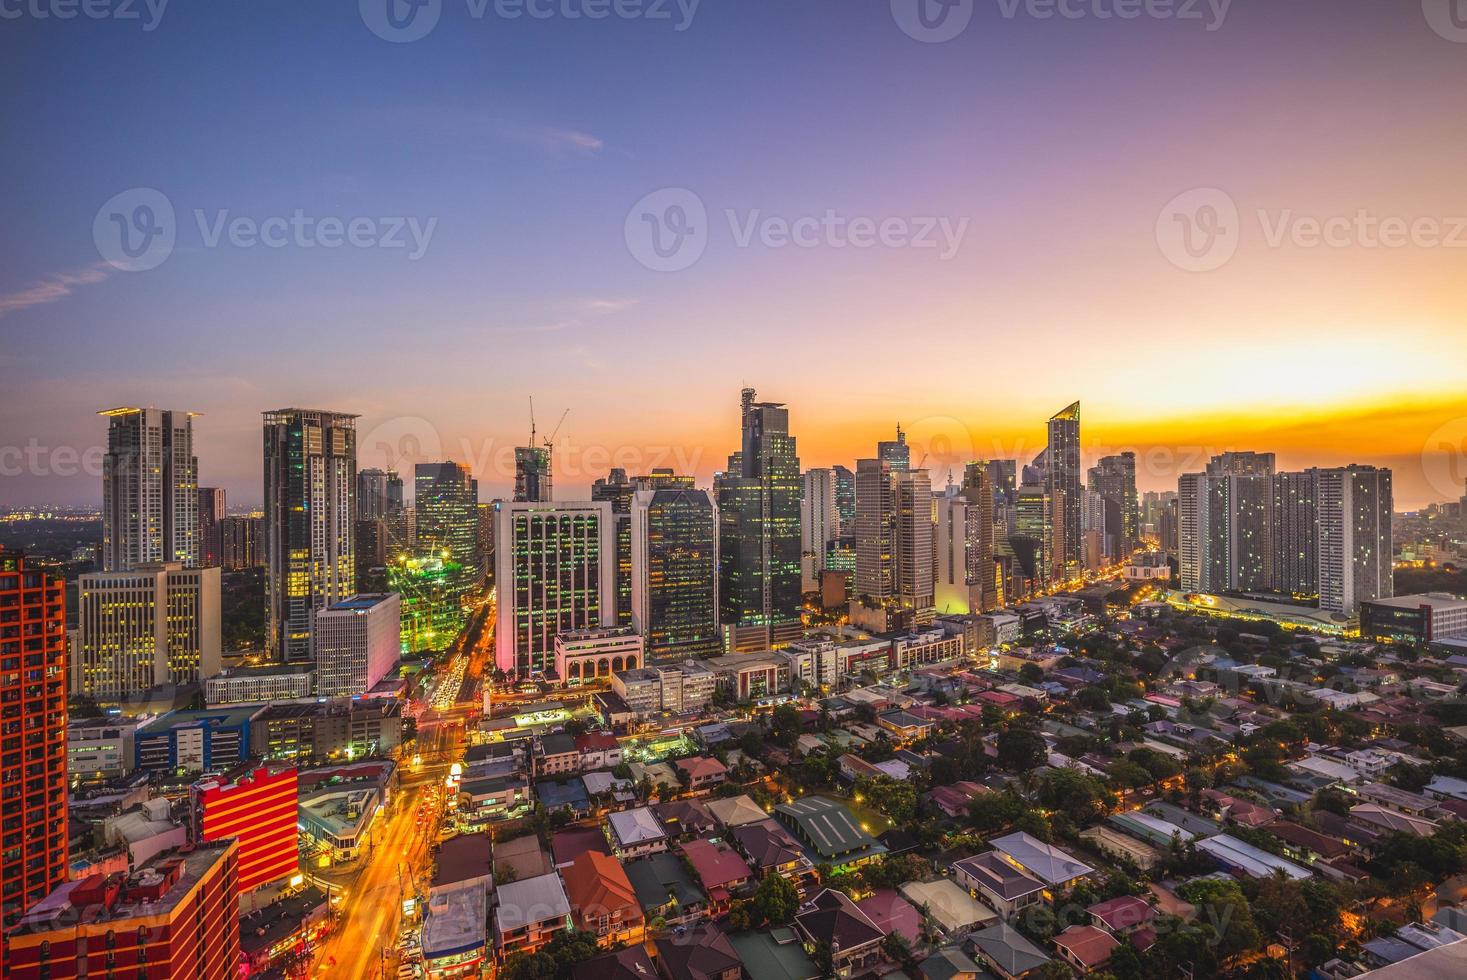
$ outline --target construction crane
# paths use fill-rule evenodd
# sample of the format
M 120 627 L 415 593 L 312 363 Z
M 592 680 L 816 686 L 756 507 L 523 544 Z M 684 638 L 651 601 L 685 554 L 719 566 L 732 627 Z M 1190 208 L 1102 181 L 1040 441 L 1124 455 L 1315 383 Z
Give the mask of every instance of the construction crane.
M 550 436 L 544 440 L 544 445 L 548 451 L 553 452 L 553 445 L 555 437 L 569 413 L 568 407 L 560 418 Z

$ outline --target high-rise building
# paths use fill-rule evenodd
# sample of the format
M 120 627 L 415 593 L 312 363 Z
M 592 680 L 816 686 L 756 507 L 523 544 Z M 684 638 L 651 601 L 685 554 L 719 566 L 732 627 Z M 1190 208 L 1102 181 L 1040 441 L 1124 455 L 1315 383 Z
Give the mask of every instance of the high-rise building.
M 854 472 L 845 466 L 837 464 L 831 468 L 834 476 L 836 510 L 839 518 L 837 536 L 849 536 L 853 533 L 855 513 L 855 491 Z
M 632 625 L 644 639 L 646 655 L 651 662 L 720 655 L 722 647 L 718 610 L 718 523 L 716 507 L 709 491 L 687 487 L 637 490 L 630 515 L 632 568 Z
M 788 411 L 781 403 L 757 402 L 754 388 L 741 390 L 741 449 L 729 457 L 727 471 L 715 476 L 715 489 L 720 525 L 720 602 L 726 649 L 738 652 L 780 647 L 798 637 L 801 629 L 800 511 L 801 473 L 795 438 L 789 434 Z
M 1180 536 L 1179 499 L 1174 491 L 1170 497 L 1162 502 L 1157 521 L 1159 542 L 1163 550 L 1172 555 L 1178 555 L 1180 547 Z
M 1261 591 L 1273 588 L 1273 480 L 1271 455 L 1266 466 L 1259 462 L 1265 457 L 1257 454 L 1229 454 L 1214 459 L 1205 473 L 1184 475 L 1179 481 L 1180 582 L 1184 590 L 1208 593 Z
M 481 561 L 478 550 L 478 485 L 466 466 L 450 461 L 416 464 L 414 506 L 417 519 L 416 546 L 420 551 L 439 554 L 444 560 L 450 587 L 460 599 L 472 591 L 479 581 Z
M 1139 545 L 1141 518 L 1136 482 L 1136 457 L 1132 451 L 1115 455 L 1102 457 L 1088 473 L 1089 489 L 1099 494 L 1104 502 L 1105 515 L 1106 555 L 1113 560 L 1121 560 L 1129 556 Z
M 1052 559 L 1056 571 L 1068 578 L 1078 576 L 1082 561 L 1082 470 L 1080 444 L 1080 402 L 1075 402 L 1049 419 L 1046 458 L 1047 487 L 1050 497 L 1054 544 Z
M 387 520 L 381 517 L 370 519 L 358 518 L 354 524 L 354 548 L 355 573 L 358 584 L 367 581 L 372 569 L 385 567 L 390 553 Z
M 224 517 L 220 522 L 221 554 L 221 565 L 226 570 L 237 571 L 263 567 L 265 562 L 264 518 L 259 515 Z
M 997 586 L 997 567 L 994 560 L 993 509 L 993 491 L 986 463 L 978 462 L 967 464 L 963 488 L 952 487 L 936 496 L 935 565 L 935 603 L 937 611 L 944 614 L 987 612 L 996 607 L 999 593 Z
M 220 523 L 226 515 L 226 493 L 223 488 L 201 487 L 197 489 L 197 514 L 199 549 L 199 566 L 214 567 L 222 564 L 222 542 Z
M 628 478 L 624 468 L 612 468 L 608 477 L 596 479 L 592 487 L 592 500 L 611 503 L 615 546 L 615 622 L 617 626 L 629 626 L 633 623 L 632 598 L 633 555 L 632 550 L 632 502 L 636 493 L 645 490 L 694 488 L 693 477 L 676 475 L 670 469 L 657 468 L 647 475 Z
M 199 558 L 197 476 L 197 461 L 192 448 L 192 413 L 138 408 L 117 408 L 98 413 L 109 419 L 108 450 L 103 459 L 103 571 L 126 570 L 140 564 L 175 561 L 194 568 Z
M 906 435 L 898 423 L 895 440 L 885 441 L 879 441 L 877 445 L 877 458 L 889 464 L 891 472 L 904 472 L 910 469 L 910 449 L 906 441 Z
M 362 594 L 316 611 L 313 631 L 314 660 L 316 665 L 316 693 L 323 697 L 349 697 L 367 693 L 394 669 L 400 657 L 401 601 L 397 593 Z
M 858 460 L 856 475 L 856 569 L 851 618 L 854 623 L 877 632 L 929 623 L 934 613 L 933 504 L 930 478 L 925 470 L 892 471 L 890 462 L 879 458 Z
M 210 777 L 193 784 L 190 794 L 193 840 L 207 843 L 238 839 L 239 845 L 236 881 L 237 893 L 242 896 L 264 885 L 291 877 L 299 871 L 299 833 L 297 825 L 297 771 L 294 766 L 272 768 L 259 766 L 232 777 Z
M 1042 587 L 1054 579 L 1054 529 L 1051 498 L 1047 487 L 1033 483 L 1022 483 L 1016 490 L 1016 500 L 1014 508 L 1014 534 L 1010 536 L 1009 543 L 1024 579 L 1034 587 Z
M 34 567 L 22 554 L 0 550 L 0 702 L 3 706 L 3 723 L 0 727 L 0 891 L 0 915 L 6 923 L 36 903 L 68 878 L 67 773 L 67 648 L 64 582 Z M 16 960 L 3 961 L 7 977 Z
M 1310 599 L 1318 596 L 1319 549 L 1318 544 L 1319 519 L 1317 510 L 1318 470 L 1311 469 L 1299 472 L 1279 472 L 1273 478 L 1273 561 L 1274 589 L 1301 599 Z
M 268 614 L 267 638 L 272 654 L 282 662 L 302 662 L 310 659 L 310 630 L 314 611 L 355 594 L 354 530 L 356 475 L 356 415 L 289 408 L 264 414 L 264 487 Z
M 518 678 L 544 672 L 553 666 L 555 636 L 561 633 L 593 627 L 614 625 L 615 547 L 611 503 L 603 501 L 578 502 L 497 502 L 495 533 L 495 577 L 497 592 L 496 667 Z
M 131 570 L 83 574 L 78 580 L 78 648 L 72 655 L 71 682 L 74 690 L 103 702 L 119 702 L 160 686 L 195 684 L 219 672 L 221 664 L 221 572 L 219 568 L 185 568 L 178 562 L 139 565 Z
M 623 468 L 612 468 L 607 478 L 597 478 L 592 487 L 592 501 L 605 501 L 611 505 L 612 514 L 615 564 L 614 589 L 614 621 L 617 626 L 630 626 L 633 620 L 632 603 L 632 537 L 631 508 L 636 489 Z
M 1372 466 L 1353 465 L 1317 471 L 1317 494 L 1320 609 L 1348 616 L 1357 615 L 1361 602 L 1394 597 L 1392 518 L 1393 504 L 1392 471 Z
M 125 876 L 92 875 L 51 894 L 44 903 L 23 918 L 7 937 L 6 977 L 20 980 L 120 977 L 187 977 L 193 980 L 233 980 L 240 975 L 239 842 L 231 839 L 160 853 Z
M 531 446 L 514 448 L 515 470 L 514 502 L 549 502 L 553 500 L 552 455 L 550 447 Z
M 397 471 L 370 468 L 359 471 L 357 477 L 357 512 L 359 519 L 369 520 L 389 517 L 401 511 L 405 505 L 403 481 Z
M 836 507 L 836 481 L 832 469 L 809 469 L 804 473 L 801 507 L 802 569 L 802 589 L 807 592 L 818 589 L 819 574 L 826 566 L 826 553 L 829 543 L 839 536 L 839 517 Z

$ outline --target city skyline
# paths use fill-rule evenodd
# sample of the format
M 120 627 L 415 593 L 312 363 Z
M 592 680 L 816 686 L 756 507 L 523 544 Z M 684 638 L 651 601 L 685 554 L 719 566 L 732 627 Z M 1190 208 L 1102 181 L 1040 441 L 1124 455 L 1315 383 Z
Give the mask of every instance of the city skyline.
M 1087 419 L 1081 437 L 1082 468 L 1096 466 L 1101 458 L 1129 451 L 1137 453 L 1137 491 L 1175 490 L 1180 476 L 1203 468 L 1209 458 L 1230 451 L 1275 452 L 1282 471 L 1364 464 L 1388 467 L 1396 474 L 1398 511 L 1461 498 L 1467 474 L 1467 400 L 1460 414 L 1402 404 L 1385 411 L 1297 418 L 1290 426 L 1270 427 L 1265 420 L 1240 417 L 1233 430 L 1226 421 L 1178 420 L 1174 439 L 1143 438 L 1143 424 L 1104 418 L 1082 398 Z M 801 454 L 804 469 L 853 464 L 898 423 L 912 444 L 912 463 L 932 471 L 934 489 L 945 485 L 949 472 L 960 485 L 964 464 L 976 459 L 1012 459 L 1025 466 L 1046 444 L 1045 409 L 987 428 L 952 415 L 873 422 L 869 428 L 846 422 L 820 427 L 820 406 L 787 399 L 799 415 L 793 433 L 804 442 L 807 431 L 837 432 L 841 447 Z M 651 434 L 645 441 L 582 442 L 576 434 L 574 411 L 557 439 L 554 457 L 558 499 L 591 500 L 591 484 L 616 466 L 636 475 L 661 467 L 694 477 L 699 487 L 711 487 L 713 474 L 723 469 L 738 421 L 723 397 L 724 411 L 710 413 L 712 426 L 704 441 L 655 436 L 678 431 L 678 420 L 645 423 Z M 466 466 L 480 485 L 480 500 L 512 499 L 514 487 L 514 448 L 528 444 L 528 409 L 523 436 L 454 435 L 420 415 L 376 416 L 363 414 L 358 423 L 358 469 L 395 469 L 410 482 L 415 464 L 454 461 Z M 107 445 L 107 426 L 96 422 L 95 407 L 83 417 L 92 430 L 93 442 L 37 454 L 22 447 L 2 462 L 27 467 L 29 457 L 58 461 L 59 475 L 28 478 L 8 471 L 0 484 L 0 507 L 101 505 L 101 463 Z M 240 405 L 225 413 L 231 422 L 226 434 L 211 431 L 209 413 L 193 411 L 199 486 L 224 487 L 232 510 L 262 506 L 258 410 Z M 1436 424 L 1416 452 L 1390 452 L 1392 430 Z M 1322 446 L 1326 432 L 1339 439 L 1343 429 L 1359 448 Z M 249 425 L 247 436 L 235 430 L 235 415 Z M 348 398 L 336 408 L 347 412 L 354 399 Z M 1165 435 L 1166 425 L 1155 424 L 1156 436 Z

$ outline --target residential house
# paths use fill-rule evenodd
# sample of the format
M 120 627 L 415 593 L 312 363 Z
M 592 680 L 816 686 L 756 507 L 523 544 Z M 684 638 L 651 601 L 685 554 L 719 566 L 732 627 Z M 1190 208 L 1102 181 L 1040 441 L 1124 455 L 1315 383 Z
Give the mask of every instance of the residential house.
M 1072 925 L 1053 939 L 1059 958 L 1083 974 L 1095 970 L 1109 960 L 1114 949 L 1119 945 L 1119 941 L 1106 931 L 1090 925 Z
M 708 896 L 710 910 L 715 916 L 728 909 L 734 893 L 749 883 L 753 876 L 751 869 L 741 856 L 729 845 L 697 838 L 682 845 L 681 849 Z
M 861 975 L 882 960 L 881 948 L 885 935 L 845 893 L 832 889 L 824 889 L 800 907 L 795 916 L 795 927 L 805 940 L 807 950 L 825 947 L 830 948 L 835 976 L 843 978 Z
M 688 789 L 695 793 L 706 793 L 724 782 L 727 776 L 727 768 L 715 758 L 699 756 L 677 760 L 676 767 L 686 781 Z
M 615 858 L 590 849 L 580 854 L 561 874 L 570 908 L 570 913 L 577 929 L 595 936 L 599 945 L 609 946 L 642 942 L 645 919 L 634 890 L 622 866 Z
M 1005 919 L 1012 919 L 1019 911 L 1044 901 L 1045 883 L 1003 859 L 999 854 L 991 851 L 960 860 L 952 865 L 955 881 L 978 896 Z
M 1043 882 L 1052 890 L 1070 888 L 1084 880 L 1095 870 L 1061 849 L 1022 832 L 1018 832 L 991 840 L 994 850 L 1007 862 Z
M 607 825 L 614 852 L 624 859 L 636 858 L 668 850 L 668 841 L 666 833 L 649 807 L 642 807 L 634 809 L 612 813 L 607 816 Z
M 501 959 L 515 952 L 535 952 L 551 940 L 554 934 L 568 927 L 571 911 L 560 876 L 553 873 L 503 884 L 497 888 L 498 906 L 494 914 L 494 936 L 496 953 Z

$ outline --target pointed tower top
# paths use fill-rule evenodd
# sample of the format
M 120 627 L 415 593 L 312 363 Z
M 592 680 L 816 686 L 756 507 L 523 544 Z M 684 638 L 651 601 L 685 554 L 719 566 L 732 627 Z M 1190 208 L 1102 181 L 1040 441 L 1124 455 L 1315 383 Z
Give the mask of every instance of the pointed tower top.
M 1050 421 L 1079 421 L 1080 415 L 1080 402 L 1076 401 L 1052 417 Z

